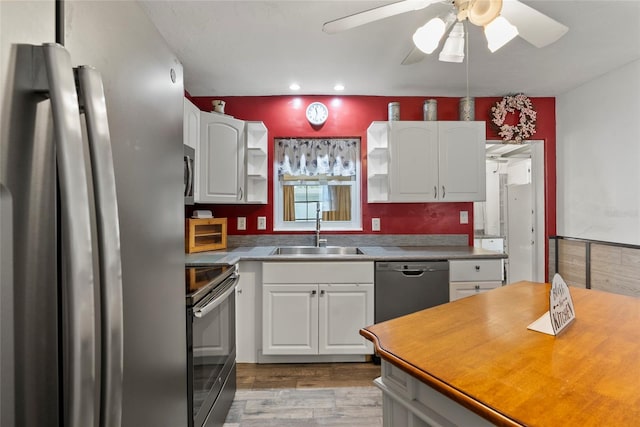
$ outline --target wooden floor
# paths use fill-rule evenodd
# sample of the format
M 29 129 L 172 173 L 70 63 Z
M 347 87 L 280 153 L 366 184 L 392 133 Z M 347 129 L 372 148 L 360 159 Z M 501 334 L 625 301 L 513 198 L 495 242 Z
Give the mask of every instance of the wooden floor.
M 252 390 L 262 389 L 295 388 L 358 387 L 372 386 L 374 379 L 380 376 L 380 366 L 371 362 L 367 363 L 328 363 L 306 364 L 237 364 L 237 388 Z

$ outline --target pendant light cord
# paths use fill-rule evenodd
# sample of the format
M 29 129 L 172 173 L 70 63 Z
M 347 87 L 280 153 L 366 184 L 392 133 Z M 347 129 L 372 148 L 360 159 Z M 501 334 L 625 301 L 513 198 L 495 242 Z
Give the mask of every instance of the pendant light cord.
M 468 22 L 466 19 L 464 23 L 465 27 L 465 47 L 466 53 L 465 51 L 466 63 L 466 97 L 469 98 L 469 45 L 468 26 Z

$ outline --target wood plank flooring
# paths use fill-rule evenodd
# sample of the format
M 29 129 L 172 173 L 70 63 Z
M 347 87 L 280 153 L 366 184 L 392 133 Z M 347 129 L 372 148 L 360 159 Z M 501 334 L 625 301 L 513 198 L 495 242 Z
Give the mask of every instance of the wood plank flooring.
M 312 364 L 237 364 L 237 389 L 292 388 L 344 387 L 364 387 L 373 385 L 373 380 L 380 376 L 380 366 L 372 363 L 316 363 Z
M 235 398 L 223 427 L 308 427 L 319 426 L 382 427 L 382 395 L 379 389 L 373 386 L 372 380 L 380 376 L 380 366 L 372 363 L 334 363 L 330 364 L 237 364 L 237 389 Z

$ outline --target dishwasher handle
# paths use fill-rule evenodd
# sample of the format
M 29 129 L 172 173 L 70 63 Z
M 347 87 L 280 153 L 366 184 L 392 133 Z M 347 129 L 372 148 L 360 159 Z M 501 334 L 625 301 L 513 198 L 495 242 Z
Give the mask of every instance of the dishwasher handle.
M 419 268 L 394 267 L 393 271 L 401 273 L 406 276 L 411 276 L 416 277 L 422 276 L 424 273 L 440 271 L 438 269 L 426 267 L 420 268 Z

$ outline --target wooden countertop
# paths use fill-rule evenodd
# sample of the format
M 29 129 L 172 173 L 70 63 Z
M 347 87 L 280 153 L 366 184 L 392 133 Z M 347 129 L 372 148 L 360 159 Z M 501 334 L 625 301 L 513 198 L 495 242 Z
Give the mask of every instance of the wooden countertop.
M 548 310 L 549 284 L 521 282 L 361 329 L 360 334 L 373 342 L 381 358 L 399 367 L 428 385 L 497 425 L 514 426 L 640 426 L 640 299 L 592 290 L 570 287 L 577 318 L 557 337 L 527 330 L 527 326 Z

